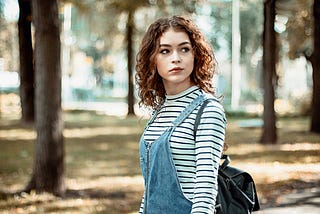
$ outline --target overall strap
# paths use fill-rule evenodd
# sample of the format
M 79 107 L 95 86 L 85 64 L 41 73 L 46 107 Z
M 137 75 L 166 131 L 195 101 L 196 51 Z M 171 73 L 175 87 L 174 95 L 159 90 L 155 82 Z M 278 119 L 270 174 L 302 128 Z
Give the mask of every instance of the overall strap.
M 178 126 L 179 124 L 183 122 L 186 117 L 188 117 L 191 112 L 195 109 L 206 99 L 204 95 L 202 94 L 201 94 L 188 105 L 180 114 L 172 123 L 174 127 Z

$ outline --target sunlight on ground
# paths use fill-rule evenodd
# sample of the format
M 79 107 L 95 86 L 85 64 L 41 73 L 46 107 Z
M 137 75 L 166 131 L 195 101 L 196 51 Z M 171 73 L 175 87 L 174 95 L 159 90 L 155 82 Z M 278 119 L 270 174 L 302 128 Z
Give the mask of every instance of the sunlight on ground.
M 284 151 L 295 151 L 312 150 L 319 150 L 320 152 L 320 144 L 312 144 L 307 142 L 303 142 L 301 143 L 289 144 L 285 144 L 279 145 L 279 150 Z
M 285 180 L 292 179 L 299 179 L 307 181 L 310 180 L 318 180 L 320 171 L 320 166 L 318 163 L 310 164 L 301 164 L 297 163 L 293 164 L 286 164 L 275 161 L 272 163 L 260 163 L 260 164 L 253 162 L 247 162 L 242 164 L 240 163 L 236 163 L 232 164 L 232 165 L 250 173 L 254 178 L 257 183 L 272 183 Z
M 79 128 L 69 129 L 65 128 L 63 132 L 64 137 L 69 138 L 83 138 L 94 137 L 100 135 L 124 135 L 133 134 L 137 133 L 137 128 L 138 130 L 142 129 L 138 127 L 111 127 L 110 126 L 106 127 Z M 35 140 L 36 136 L 36 132 L 31 130 L 19 129 L 13 129 L 9 130 L 0 130 L 0 138 L 6 139 L 9 140 Z
M 75 137 L 79 138 L 83 138 L 92 137 L 100 135 L 122 135 L 135 134 L 137 131 L 137 126 L 135 127 L 113 127 L 107 126 L 109 127 L 105 127 L 91 128 L 92 127 L 85 128 L 65 129 L 63 133 L 65 137 L 70 138 Z
M 320 144 L 319 144 L 304 142 L 305 143 L 301 143 L 281 144 L 270 145 L 254 144 L 233 144 L 228 148 L 227 153 L 233 153 L 238 155 L 242 155 L 247 154 L 254 152 L 277 151 L 302 151 L 315 150 L 319 150 L 319 155 L 320 153 Z
M 126 190 L 130 189 L 130 191 L 141 191 L 143 186 L 143 180 L 142 176 L 124 176 L 106 177 L 102 176 L 95 179 L 88 180 L 87 178 L 85 178 L 67 179 L 66 181 L 68 188 L 76 190 L 87 189 L 97 188 L 98 187 L 111 192 L 114 191 L 122 190 Z
M 35 140 L 36 136 L 36 135 L 35 131 L 26 130 L 24 129 L 11 129 L 9 130 L 0 130 L 0 138 L 6 139 L 9 140 Z

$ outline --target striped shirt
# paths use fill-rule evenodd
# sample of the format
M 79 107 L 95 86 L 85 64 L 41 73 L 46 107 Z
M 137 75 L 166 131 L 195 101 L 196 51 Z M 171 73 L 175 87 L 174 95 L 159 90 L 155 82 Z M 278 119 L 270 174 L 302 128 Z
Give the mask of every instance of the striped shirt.
M 219 164 L 224 142 L 226 121 L 223 106 L 217 101 L 210 101 L 204 110 L 195 136 L 194 135 L 194 125 L 199 106 L 174 130 L 170 139 L 170 146 L 173 159 L 176 168 L 179 181 L 183 192 L 186 197 L 193 202 L 192 213 L 214 213 L 214 208 L 217 192 L 217 177 Z M 154 142 L 171 124 L 179 115 L 193 100 L 204 92 L 196 86 L 194 86 L 177 95 L 167 95 L 164 103 L 160 109 L 154 121 L 145 132 L 144 139 L 150 143 Z M 141 214 L 144 200 L 142 200 L 140 211 Z

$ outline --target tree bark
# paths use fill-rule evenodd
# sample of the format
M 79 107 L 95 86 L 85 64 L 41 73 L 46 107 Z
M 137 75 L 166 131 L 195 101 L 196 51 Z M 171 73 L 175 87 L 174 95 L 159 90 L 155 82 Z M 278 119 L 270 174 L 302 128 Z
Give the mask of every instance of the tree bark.
M 275 0 L 264 0 L 264 21 L 263 44 L 263 85 L 264 91 L 263 95 L 264 99 L 264 106 L 263 119 L 264 123 L 262 136 L 261 139 L 261 143 L 268 144 L 272 144 L 276 143 L 277 139 L 276 126 L 276 117 L 274 107 L 275 94 L 276 76 L 275 61 L 276 63 L 276 43 L 274 27 L 275 15 Z
M 313 83 L 312 101 L 311 108 L 311 125 L 310 130 L 311 132 L 320 133 L 320 1 L 318 0 L 314 0 L 313 12 L 314 18 L 314 47 L 313 52 L 311 56 L 311 61 L 313 69 L 313 75 L 312 73 Z
M 35 61 L 36 83 L 36 124 L 37 136 L 35 148 L 35 156 L 33 174 L 29 184 L 26 189 L 27 192 L 34 188 L 38 192 L 48 192 L 57 195 L 63 195 L 65 191 L 64 180 L 64 146 L 62 132 L 63 127 L 62 120 L 61 97 L 61 72 L 60 51 L 61 47 L 60 38 L 60 22 L 58 12 L 58 0 L 32 0 L 32 10 L 35 29 Z
M 134 109 L 134 91 L 133 72 L 133 40 L 134 20 L 134 13 L 133 11 L 129 11 L 128 13 L 127 30 L 127 47 L 128 73 L 128 115 L 133 115 L 135 114 Z
M 33 55 L 32 41 L 31 30 L 31 23 L 32 19 L 31 12 L 31 0 L 19 0 L 20 13 L 18 22 L 19 38 L 20 67 L 20 96 L 22 113 L 21 120 L 24 123 L 33 123 L 35 118 L 34 91 L 34 78 Z

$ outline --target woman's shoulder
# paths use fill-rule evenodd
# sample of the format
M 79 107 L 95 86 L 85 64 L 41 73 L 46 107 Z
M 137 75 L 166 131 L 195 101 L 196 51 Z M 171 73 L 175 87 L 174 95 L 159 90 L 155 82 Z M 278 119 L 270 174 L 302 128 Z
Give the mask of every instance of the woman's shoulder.
M 203 104 L 205 104 L 206 105 L 204 109 L 202 110 L 203 112 L 203 117 L 210 118 L 217 118 L 217 117 L 221 118 L 221 120 L 225 122 L 227 121 L 226 118 L 224 107 L 223 107 L 221 98 L 217 97 L 212 94 L 207 93 L 203 93 L 204 97 L 205 95 L 205 100 Z
M 221 109 L 222 110 L 224 110 L 224 108 L 222 104 L 222 98 L 224 97 L 218 97 L 212 94 L 205 92 L 203 92 L 203 95 L 207 104 L 208 107 L 217 107 Z

